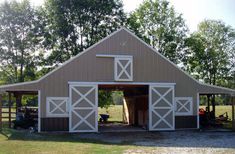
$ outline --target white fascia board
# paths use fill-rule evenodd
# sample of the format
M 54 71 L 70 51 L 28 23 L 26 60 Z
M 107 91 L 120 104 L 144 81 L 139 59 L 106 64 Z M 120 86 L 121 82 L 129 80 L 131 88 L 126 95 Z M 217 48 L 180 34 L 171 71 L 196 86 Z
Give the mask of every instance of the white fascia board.
M 98 85 L 96 84 L 101 85 L 152 85 L 167 86 L 173 86 L 177 84 L 175 83 L 165 83 L 161 82 L 163 83 L 159 82 L 160 83 L 156 82 L 87 82 L 77 81 L 79 82 L 75 81 L 69 81 L 68 84 L 71 85 L 90 85 L 88 84 L 94 85 Z
M 133 58 L 133 56 L 131 55 L 115 55 L 109 54 L 111 55 L 107 54 L 96 54 L 96 57 L 101 58 Z

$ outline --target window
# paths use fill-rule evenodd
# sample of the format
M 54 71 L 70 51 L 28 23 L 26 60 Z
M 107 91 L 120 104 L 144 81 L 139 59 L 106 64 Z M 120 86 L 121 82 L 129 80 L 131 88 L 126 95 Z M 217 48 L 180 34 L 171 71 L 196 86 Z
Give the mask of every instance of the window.
M 175 115 L 191 115 L 193 114 L 192 107 L 192 97 L 175 97 Z
M 133 81 L 133 57 L 131 56 L 124 56 L 122 57 L 115 57 L 114 73 L 115 81 Z
M 47 107 L 46 109 L 47 117 L 67 117 L 69 116 L 68 107 L 68 97 L 47 97 L 46 102 Z

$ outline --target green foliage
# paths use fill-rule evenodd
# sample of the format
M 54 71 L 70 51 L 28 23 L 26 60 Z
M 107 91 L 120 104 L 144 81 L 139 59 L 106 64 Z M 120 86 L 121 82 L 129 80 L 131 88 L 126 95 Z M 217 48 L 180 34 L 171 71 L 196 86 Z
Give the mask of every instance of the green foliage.
M 144 40 L 159 52 L 175 63 L 179 63 L 183 57 L 184 42 L 188 30 L 183 19 L 181 15 L 176 13 L 173 7 L 171 7 L 169 3 L 165 0 L 145 0 L 135 11 L 131 13 L 129 19 L 128 17 L 127 23 L 130 29 L 132 29 L 135 33 L 137 35 Z
M 200 79 L 205 82 L 210 84 L 217 85 L 229 86 L 228 80 L 225 80 L 232 76 L 232 71 L 235 67 L 234 66 L 235 32 L 231 27 L 226 25 L 222 21 L 206 20 L 199 24 L 198 31 L 194 33 L 187 39 L 186 43 L 188 47 L 187 56 L 187 60 L 185 61 L 185 65 L 187 69 L 190 73 L 195 75 L 197 79 Z
M 229 96 L 223 95 L 216 95 L 215 98 L 215 105 L 231 105 L 231 101 Z M 200 96 L 200 105 L 205 106 L 207 106 L 207 96 L 206 95 L 204 96 Z
M 91 0 L 47 0 L 43 9 L 43 11 L 47 25 L 48 26 L 44 28 L 45 40 L 44 44 L 53 51 L 52 52 L 46 61 L 47 61 L 49 65 L 58 64 L 63 62 L 87 48 L 114 31 L 124 23 L 125 17 L 122 6 L 122 2 L 119 0 L 107 0 L 103 1 Z
M 109 109 L 107 108 L 111 105 L 115 105 L 114 104 L 112 96 L 112 92 L 111 91 L 99 90 L 98 93 L 98 100 L 99 98 L 98 103 L 98 105 L 99 107 Z
M 121 91 L 111 91 L 103 90 L 99 90 L 98 95 L 98 100 L 99 98 L 98 105 L 99 107 L 107 109 L 112 105 L 118 104 L 119 105 L 121 104 L 122 106 L 123 92 Z
M 22 105 L 25 106 L 32 106 L 37 107 L 38 105 L 38 97 L 36 96 L 28 95 L 24 95 L 22 98 Z
M 22 82 L 26 80 L 31 80 L 35 79 L 35 73 L 36 69 L 37 57 L 35 52 L 38 48 L 38 45 L 41 39 L 39 34 L 40 30 L 38 26 L 40 22 L 37 14 L 34 9 L 30 5 L 29 0 L 25 0 L 20 2 L 13 1 L 9 2 L 6 1 L 0 5 L 0 75 L 1 73 L 0 79 L 5 83 Z

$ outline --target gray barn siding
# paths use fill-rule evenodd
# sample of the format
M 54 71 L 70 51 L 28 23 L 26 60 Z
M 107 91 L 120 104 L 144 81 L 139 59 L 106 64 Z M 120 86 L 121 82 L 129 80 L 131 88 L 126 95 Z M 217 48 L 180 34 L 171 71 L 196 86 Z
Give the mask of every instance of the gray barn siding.
M 160 56 L 151 49 L 134 37 L 124 30 L 122 30 L 104 41 L 69 63 L 42 80 L 41 83 L 43 89 L 41 95 L 42 117 L 45 117 L 45 104 L 47 96 L 53 97 L 68 97 L 69 93 L 68 85 L 68 81 L 91 82 L 114 82 L 114 58 L 104 58 L 96 57 L 96 54 L 128 55 L 133 55 L 133 82 L 172 82 L 176 83 L 175 92 L 175 97 L 193 97 L 194 109 L 194 115 L 198 114 L 197 113 L 196 108 L 196 87 L 197 83 L 178 69 Z M 122 46 L 121 44 L 126 42 L 126 46 Z

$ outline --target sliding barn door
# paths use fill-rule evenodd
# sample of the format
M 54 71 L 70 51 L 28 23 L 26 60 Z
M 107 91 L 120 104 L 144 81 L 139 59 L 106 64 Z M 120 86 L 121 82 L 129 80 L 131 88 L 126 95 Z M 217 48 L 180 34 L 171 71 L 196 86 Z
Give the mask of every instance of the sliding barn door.
M 150 131 L 167 130 L 173 130 L 175 129 L 174 122 L 175 124 L 174 111 L 174 86 L 164 85 L 151 85 L 149 91 L 149 129 Z
M 71 84 L 70 87 L 70 106 L 69 111 L 70 109 L 69 115 L 70 113 L 69 120 L 69 131 L 72 132 L 97 132 L 98 130 L 98 122 L 97 118 L 98 106 L 98 92 L 97 85 L 88 85 L 90 84 L 85 85 L 81 84 L 82 85 L 76 84 Z

